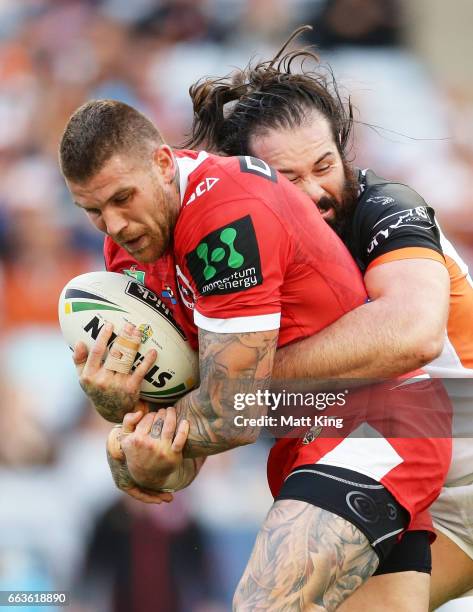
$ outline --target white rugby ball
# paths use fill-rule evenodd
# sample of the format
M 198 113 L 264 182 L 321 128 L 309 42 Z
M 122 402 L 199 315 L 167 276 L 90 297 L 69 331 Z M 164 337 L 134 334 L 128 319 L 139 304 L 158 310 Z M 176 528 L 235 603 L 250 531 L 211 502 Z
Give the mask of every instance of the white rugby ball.
M 160 403 L 171 403 L 198 384 L 198 355 L 190 346 L 183 332 L 175 321 L 170 310 L 159 297 L 142 284 L 126 275 L 104 271 L 81 274 L 69 281 L 62 291 L 59 300 L 59 321 L 64 338 L 71 348 L 79 341 L 83 341 L 90 351 L 105 321 L 113 324 L 113 334 L 109 343 L 109 347 L 126 322 L 130 322 L 140 329 L 143 338 L 133 368 L 137 366 L 149 349 L 156 348 L 158 355 L 157 360 L 147 373 L 141 387 L 141 397 L 149 401 Z

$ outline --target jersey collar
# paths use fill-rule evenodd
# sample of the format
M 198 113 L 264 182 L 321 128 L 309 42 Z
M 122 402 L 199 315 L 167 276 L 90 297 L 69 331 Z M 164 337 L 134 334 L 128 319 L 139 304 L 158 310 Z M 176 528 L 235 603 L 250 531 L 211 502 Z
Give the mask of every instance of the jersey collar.
M 175 157 L 179 170 L 179 185 L 181 206 L 182 206 L 188 182 L 189 176 L 195 169 L 209 157 L 209 154 L 202 150 L 195 158 L 186 156 Z

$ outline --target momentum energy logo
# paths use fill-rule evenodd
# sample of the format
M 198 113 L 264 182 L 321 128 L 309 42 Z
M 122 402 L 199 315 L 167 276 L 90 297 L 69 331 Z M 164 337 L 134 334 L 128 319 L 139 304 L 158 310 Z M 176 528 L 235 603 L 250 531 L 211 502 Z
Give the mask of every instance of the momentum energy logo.
M 253 224 L 250 216 L 248 215 L 210 233 L 203 238 L 194 250 L 186 255 L 187 265 L 201 295 L 214 295 L 240 292 L 262 283 L 261 265 L 259 251 Z

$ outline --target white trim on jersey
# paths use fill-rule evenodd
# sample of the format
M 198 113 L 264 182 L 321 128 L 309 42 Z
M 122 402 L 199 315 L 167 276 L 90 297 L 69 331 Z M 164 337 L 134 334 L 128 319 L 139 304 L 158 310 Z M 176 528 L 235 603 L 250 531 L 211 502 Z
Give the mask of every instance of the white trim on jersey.
M 473 281 L 469 273 L 468 267 L 467 265 L 460 256 L 453 245 L 446 237 L 443 233 L 437 221 L 436 223 L 437 227 L 440 233 L 441 245 L 444 255 L 451 257 L 458 265 L 462 273 L 465 274 L 467 282 L 473 287 Z
M 314 463 L 318 465 L 329 465 L 346 468 L 366 475 L 379 482 L 393 469 L 403 462 L 402 458 L 388 441 L 368 423 L 364 423 L 357 428 L 346 438 L 340 442 L 337 446 Z
M 396 389 L 405 386 L 417 383 L 421 380 L 429 379 L 431 378 L 429 374 L 427 373 L 423 373 L 410 378 L 408 378 L 404 380 L 400 383 L 395 385 L 388 390 L 391 390 Z
M 199 328 L 216 333 L 241 333 L 267 331 L 277 329 L 279 329 L 280 325 L 281 313 L 277 313 L 261 315 L 257 315 L 244 317 L 235 317 L 223 319 L 221 318 L 210 318 L 203 315 L 194 308 L 194 322 Z
M 202 163 L 209 157 L 209 154 L 202 150 L 195 159 L 190 157 L 175 157 L 179 170 L 179 180 L 180 196 L 181 204 L 182 206 L 187 187 L 189 175 Z
M 472 377 L 473 373 L 473 369 L 467 368 L 464 367 L 455 349 L 448 336 L 447 332 L 445 332 L 445 339 L 441 354 L 437 358 L 425 365 L 422 369 L 429 373 L 433 377 Z
M 433 377 L 473 377 L 473 369 L 463 366 L 461 359 L 450 339 L 447 330 L 445 330 L 445 339 L 441 354 L 431 362 L 425 365 L 423 369 Z M 445 256 L 449 257 L 457 264 L 470 286 L 473 287 L 473 281 L 469 273 L 468 266 L 460 256 L 451 242 L 446 238 L 437 220 L 436 224 L 439 231 L 442 250 Z

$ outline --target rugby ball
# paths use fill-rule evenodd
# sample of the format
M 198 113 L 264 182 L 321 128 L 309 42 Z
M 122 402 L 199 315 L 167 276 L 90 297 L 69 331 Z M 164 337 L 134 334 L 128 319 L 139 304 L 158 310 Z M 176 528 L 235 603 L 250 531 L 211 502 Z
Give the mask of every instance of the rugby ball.
M 198 355 L 190 346 L 183 332 L 174 319 L 170 310 L 159 297 L 138 281 L 123 274 L 104 271 L 81 274 L 69 281 L 62 291 L 59 300 L 59 322 L 64 337 L 71 349 L 79 341 L 83 341 L 90 351 L 104 323 L 108 322 L 113 324 L 113 333 L 109 343 L 109 347 L 126 322 L 134 324 L 141 332 L 141 344 L 132 369 L 138 365 L 147 351 L 152 348 L 157 350 L 158 356 L 156 361 L 147 373 L 141 387 L 141 397 L 146 400 L 158 403 L 171 403 L 198 384 Z

